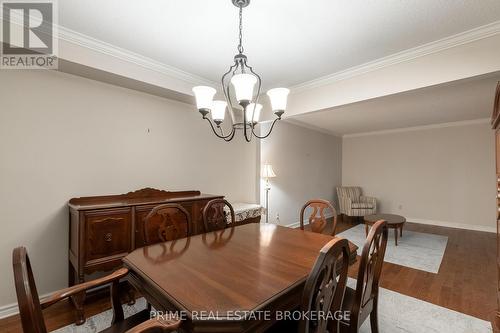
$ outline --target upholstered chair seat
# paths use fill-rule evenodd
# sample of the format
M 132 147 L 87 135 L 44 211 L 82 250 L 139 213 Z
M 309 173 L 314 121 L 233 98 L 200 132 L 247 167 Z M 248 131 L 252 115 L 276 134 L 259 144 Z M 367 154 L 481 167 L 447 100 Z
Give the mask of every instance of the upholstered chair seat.
M 370 203 L 358 202 L 353 202 L 351 205 L 352 208 L 355 209 L 373 209 L 374 207 L 374 205 Z

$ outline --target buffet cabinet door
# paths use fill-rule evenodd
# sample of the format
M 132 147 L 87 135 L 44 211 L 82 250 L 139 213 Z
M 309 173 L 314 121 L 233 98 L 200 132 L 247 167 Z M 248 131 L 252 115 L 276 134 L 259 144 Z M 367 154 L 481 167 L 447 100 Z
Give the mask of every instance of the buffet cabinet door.
M 118 255 L 125 255 L 131 251 L 131 208 L 121 208 L 121 209 L 90 211 L 84 213 L 85 225 L 85 238 L 84 243 L 86 246 L 86 263 L 88 264 L 94 261 L 108 257 L 112 257 Z

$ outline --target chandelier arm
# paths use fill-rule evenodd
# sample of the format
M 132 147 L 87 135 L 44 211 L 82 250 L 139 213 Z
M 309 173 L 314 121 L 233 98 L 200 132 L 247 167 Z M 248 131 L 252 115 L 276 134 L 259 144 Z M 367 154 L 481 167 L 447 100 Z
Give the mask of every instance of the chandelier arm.
M 234 137 L 235 133 L 235 129 L 233 126 L 232 129 L 228 136 L 227 136 L 224 138 L 223 139 L 227 142 L 231 141 Z M 219 128 L 222 135 L 223 133 L 223 131 L 221 127 L 219 125 Z
M 225 73 L 223 75 L 221 79 L 221 83 L 223 92 L 228 106 L 231 118 L 232 126 L 234 127 L 235 121 L 234 110 L 233 112 L 234 107 L 231 100 L 230 95 L 229 97 L 230 82 L 227 82 L 227 86 L 226 87 L 225 82 L 226 78 L 232 71 L 237 69 L 238 64 L 235 61 L 235 64 L 230 66 L 229 70 Z
M 233 127 L 231 132 L 231 136 L 229 138 L 225 139 L 223 139 L 227 142 L 231 141 L 234 137 L 235 136 L 235 132 L 236 132 L 234 127 Z
M 252 66 L 249 66 L 245 60 L 244 64 L 249 70 L 258 80 L 258 88 L 256 98 L 254 103 L 254 107 L 252 112 L 252 116 L 251 118 L 252 122 L 253 122 L 256 105 L 258 104 L 260 97 L 262 82 L 261 77 L 255 72 L 254 71 Z M 253 131 L 253 126 L 252 129 Z
M 218 137 L 222 139 L 226 139 L 232 136 L 234 136 L 234 126 L 232 130 L 228 135 L 224 135 L 221 127 L 221 131 L 222 135 L 219 135 L 216 130 L 212 122 L 209 118 L 203 118 L 207 120 L 210 125 L 211 128 L 214 134 Z
M 282 118 L 276 118 L 273 122 L 270 128 L 268 133 L 266 135 L 262 136 L 257 135 L 254 130 L 254 127 L 252 127 L 252 132 L 255 137 L 259 139 L 264 139 L 268 137 L 271 133 L 276 122 Z

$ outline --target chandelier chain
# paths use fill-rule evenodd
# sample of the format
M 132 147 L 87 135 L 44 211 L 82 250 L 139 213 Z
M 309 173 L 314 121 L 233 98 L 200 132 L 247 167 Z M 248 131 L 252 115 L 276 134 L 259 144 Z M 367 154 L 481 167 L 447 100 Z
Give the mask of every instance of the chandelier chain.
M 241 5 L 239 8 L 239 41 L 238 50 L 240 54 L 242 54 L 244 50 L 243 46 L 242 45 L 242 37 L 243 39 L 242 30 L 243 30 L 242 17 L 243 8 Z

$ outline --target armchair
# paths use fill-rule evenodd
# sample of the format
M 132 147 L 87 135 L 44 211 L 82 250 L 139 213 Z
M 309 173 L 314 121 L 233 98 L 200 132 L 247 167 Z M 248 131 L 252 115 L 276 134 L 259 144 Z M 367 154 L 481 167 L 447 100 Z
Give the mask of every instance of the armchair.
M 362 191 L 361 187 L 352 186 L 352 187 L 336 187 L 339 203 L 340 213 L 351 217 L 352 216 L 358 217 L 368 215 L 375 214 L 377 210 L 377 205 L 376 198 L 362 195 Z

